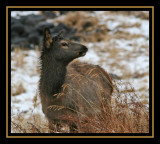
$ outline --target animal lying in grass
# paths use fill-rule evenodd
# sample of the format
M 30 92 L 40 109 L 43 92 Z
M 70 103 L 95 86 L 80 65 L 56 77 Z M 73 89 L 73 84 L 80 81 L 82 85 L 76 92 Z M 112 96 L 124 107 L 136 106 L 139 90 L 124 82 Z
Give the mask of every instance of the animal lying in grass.
M 70 116 L 79 119 L 81 119 L 86 116 L 89 118 L 94 118 L 99 112 L 100 114 L 102 104 L 107 103 L 105 104 L 110 104 L 111 100 L 111 95 L 113 90 L 113 86 L 111 78 L 109 74 L 103 69 L 97 65 L 93 65 L 73 60 L 75 59 L 84 56 L 89 49 L 84 45 L 72 42 L 64 38 L 61 33 L 56 36 L 52 38 L 49 28 L 45 28 L 44 33 L 43 49 L 42 50 L 40 59 L 41 63 L 41 72 L 39 84 L 39 89 L 42 106 L 42 109 L 49 122 L 49 128 L 54 131 L 55 125 L 59 126 L 62 124 L 68 123 L 70 127 L 70 132 L 72 132 L 79 127 L 71 121 L 65 119 L 64 116 Z

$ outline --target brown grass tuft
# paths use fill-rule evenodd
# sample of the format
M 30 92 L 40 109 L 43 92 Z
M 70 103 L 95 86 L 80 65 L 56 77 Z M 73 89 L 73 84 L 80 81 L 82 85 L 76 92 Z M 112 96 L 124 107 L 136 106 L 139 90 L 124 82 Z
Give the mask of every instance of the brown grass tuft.
M 15 132 L 22 133 L 42 133 L 46 132 L 57 133 L 69 133 L 70 131 L 68 126 L 71 122 L 76 124 L 78 128 L 75 128 L 75 133 L 148 133 L 149 131 L 149 112 L 148 107 L 140 101 L 139 102 L 139 97 L 130 83 L 128 82 L 125 83 L 125 87 L 119 80 L 119 82 L 115 82 L 115 87 L 117 87 L 117 91 L 114 92 L 112 98 L 112 104 L 111 106 L 105 103 L 102 103 L 101 110 L 101 112 L 96 114 L 95 116 L 91 118 L 87 115 L 83 115 L 83 117 L 77 117 L 74 115 L 63 115 L 63 120 L 67 120 L 68 121 L 68 125 L 64 125 L 62 124 L 60 129 L 58 128 L 54 131 L 50 131 L 48 127 L 48 124 L 43 120 L 42 120 L 41 116 L 37 114 L 32 116 L 33 119 L 29 121 L 28 119 L 27 121 L 20 115 L 18 115 L 17 118 L 16 123 L 14 120 L 11 125 Z M 65 108 L 58 106 L 55 105 L 53 106 L 48 107 L 53 110 L 59 110 Z M 35 104 L 37 100 L 36 95 L 33 101 L 34 101 Z M 35 109 L 36 105 L 34 105 Z M 78 114 L 81 115 L 81 113 Z
M 78 36 L 82 38 L 82 41 L 88 42 L 92 42 L 101 41 L 105 39 L 108 31 L 105 25 L 102 25 L 98 23 L 98 21 L 97 17 L 89 15 L 89 11 L 84 12 L 78 11 L 74 11 L 76 12 L 70 12 L 65 15 L 64 19 L 58 19 L 54 21 L 57 22 L 62 22 L 69 26 L 73 28 L 76 28 L 77 30 L 76 36 Z
M 24 60 L 25 55 L 24 54 L 22 49 L 20 48 L 16 48 L 14 49 L 15 55 L 15 57 L 13 58 L 12 56 L 12 59 L 16 59 L 15 60 L 16 63 L 15 64 L 16 67 L 23 67 L 24 63 L 25 63 Z
M 26 91 L 22 84 L 23 83 L 18 83 L 18 84 L 13 86 L 12 84 L 11 89 L 11 96 L 21 95 L 19 94 L 24 93 L 26 92 Z

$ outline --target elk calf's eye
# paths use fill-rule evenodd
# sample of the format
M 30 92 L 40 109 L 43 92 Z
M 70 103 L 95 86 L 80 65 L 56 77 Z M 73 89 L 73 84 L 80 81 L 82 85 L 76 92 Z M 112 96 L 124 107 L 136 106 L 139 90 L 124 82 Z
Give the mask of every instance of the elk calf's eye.
M 62 43 L 62 46 L 68 46 L 68 44 L 66 43 Z

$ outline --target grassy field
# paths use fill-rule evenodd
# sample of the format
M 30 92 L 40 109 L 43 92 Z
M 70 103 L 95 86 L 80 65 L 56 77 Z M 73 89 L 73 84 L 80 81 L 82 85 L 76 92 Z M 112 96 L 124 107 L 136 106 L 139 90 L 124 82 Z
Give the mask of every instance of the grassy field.
M 92 119 L 86 115 L 83 116 L 83 118 L 79 118 L 71 116 L 66 116 L 64 115 L 63 119 L 67 120 L 76 124 L 77 128 L 75 129 L 76 133 L 131 133 L 148 133 L 149 131 L 149 111 L 147 106 L 146 106 L 141 102 L 140 102 L 138 97 L 134 89 L 129 82 L 122 91 L 118 90 L 115 90 L 113 94 L 112 102 L 111 106 L 103 104 L 102 103 L 101 112 L 95 115 Z M 70 130 L 68 125 L 62 125 L 60 128 L 55 126 L 55 130 L 51 131 L 49 130 L 47 120 L 42 117 L 40 113 L 34 113 L 34 111 L 36 111 L 38 104 L 39 106 L 38 99 L 38 95 L 35 95 L 32 101 L 33 105 L 33 109 L 28 118 L 24 118 L 24 112 L 18 113 L 11 122 L 12 124 L 12 130 L 16 133 L 49 133 L 47 132 L 56 133 L 70 133 Z M 115 83 L 115 87 L 121 87 L 121 83 Z M 62 108 L 61 107 L 54 107 L 53 111 L 54 110 L 58 110 Z
M 77 35 L 82 37 L 81 43 L 85 44 L 89 49 L 89 50 L 86 56 L 79 59 L 81 61 L 94 64 L 98 64 L 110 73 L 116 74 L 121 80 L 114 80 L 115 89 L 112 98 L 112 103 L 110 107 L 106 106 L 102 104 L 101 113 L 91 119 L 87 116 L 82 119 L 77 119 L 73 117 L 64 117 L 68 120 L 75 122 L 79 127 L 75 130 L 79 133 L 87 132 L 90 133 L 149 133 L 149 58 L 149 13 L 140 11 L 128 12 L 123 11 L 119 12 L 109 11 L 104 12 L 70 12 L 55 19 L 47 20 L 56 23 L 63 22 L 66 24 L 78 29 Z M 34 50 L 25 50 L 21 48 L 16 48 L 11 53 L 11 131 L 14 133 L 49 133 L 48 124 L 47 120 L 42 112 L 38 91 L 38 83 L 40 71 L 39 70 L 39 60 L 38 60 L 40 53 L 38 48 Z M 51 132 L 55 133 L 69 133 L 70 131 L 68 125 L 64 125 L 59 129 Z M 83 28 L 86 23 L 90 23 L 91 26 Z M 91 35 L 86 35 L 87 31 Z

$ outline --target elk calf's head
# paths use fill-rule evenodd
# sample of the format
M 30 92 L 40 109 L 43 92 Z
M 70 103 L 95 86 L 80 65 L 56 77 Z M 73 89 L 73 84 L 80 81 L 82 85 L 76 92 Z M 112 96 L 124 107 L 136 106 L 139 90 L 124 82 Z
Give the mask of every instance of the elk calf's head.
M 72 61 L 74 59 L 85 55 L 88 50 L 87 47 L 81 44 L 75 43 L 68 40 L 63 37 L 63 32 L 60 32 L 59 34 L 52 38 L 51 34 L 48 28 L 45 28 L 44 33 L 44 39 L 43 46 L 44 50 L 42 50 L 48 53 L 51 53 L 54 58 L 59 61 L 64 61 L 68 63 Z

